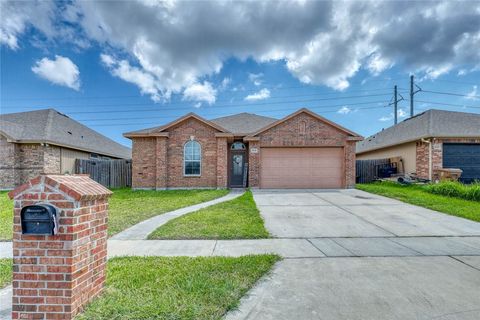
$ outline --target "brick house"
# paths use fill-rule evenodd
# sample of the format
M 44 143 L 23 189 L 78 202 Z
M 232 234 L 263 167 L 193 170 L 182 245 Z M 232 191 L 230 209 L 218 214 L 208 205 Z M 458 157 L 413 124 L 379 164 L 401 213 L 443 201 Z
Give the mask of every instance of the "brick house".
M 248 113 L 243 113 L 215 119 L 207 120 L 195 114 L 191 113 L 163 126 L 125 133 L 124 136 L 133 140 L 132 161 L 132 188 L 143 189 L 252 187 L 250 188 L 349 188 L 355 185 L 355 145 L 362 137 L 306 109 L 302 109 L 280 120 Z
M 436 180 L 439 174 L 439 170 L 445 168 L 460 168 L 463 172 L 460 180 L 467 183 L 476 180 L 480 180 L 480 114 L 448 111 L 431 109 L 399 123 L 391 127 L 381 131 L 356 144 L 357 159 L 362 160 L 401 157 L 407 174 L 415 174 L 424 179 Z
M 131 158 L 131 150 L 87 127 L 75 121 L 53 109 L 46 109 L 34 111 L 6 114 L 0 115 L 0 189 L 12 189 L 43 173 L 54 174 L 74 173 L 75 159 L 103 158 L 126 159 Z

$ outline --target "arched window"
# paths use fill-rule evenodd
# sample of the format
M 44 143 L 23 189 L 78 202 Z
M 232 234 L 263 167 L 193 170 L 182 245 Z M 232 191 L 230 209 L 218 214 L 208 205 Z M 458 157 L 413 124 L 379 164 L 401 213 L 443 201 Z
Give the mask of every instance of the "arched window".
M 246 148 L 244 144 L 245 143 L 239 142 L 234 142 L 231 146 L 231 150 L 245 150 Z
M 192 140 L 185 143 L 184 148 L 184 175 L 189 176 L 200 176 L 201 172 L 201 145 L 196 141 Z

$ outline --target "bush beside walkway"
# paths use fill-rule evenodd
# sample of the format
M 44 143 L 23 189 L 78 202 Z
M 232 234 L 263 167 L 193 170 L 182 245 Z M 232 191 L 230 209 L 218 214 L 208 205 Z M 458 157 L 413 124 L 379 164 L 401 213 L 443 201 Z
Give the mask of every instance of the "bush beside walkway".
M 448 214 L 480 222 L 480 202 L 468 200 L 436 194 L 429 192 L 426 186 L 414 185 L 403 185 L 391 182 L 374 182 L 376 183 L 364 184 L 357 184 L 357 189 L 376 194 L 400 200 L 411 204 L 420 206 Z
M 245 194 L 235 199 L 214 205 L 172 220 L 159 228 L 149 235 L 148 239 L 246 239 L 269 238 L 269 232 L 265 229 L 263 220 L 255 203 L 251 191 L 247 191 Z

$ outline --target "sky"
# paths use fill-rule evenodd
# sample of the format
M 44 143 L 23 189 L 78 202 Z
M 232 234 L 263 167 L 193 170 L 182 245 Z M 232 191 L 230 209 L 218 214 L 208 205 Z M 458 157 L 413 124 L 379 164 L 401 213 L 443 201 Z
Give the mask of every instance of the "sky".
M 65 1 L 0 1 L 0 114 L 53 108 L 126 146 L 132 145 L 121 133 L 166 124 L 189 112 L 194 112 L 208 119 L 244 112 L 279 118 L 305 107 L 366 137 L 393 124 L 393 87 L 398 86 L 398 121 L 409 118 L 410 94 L 410 74 L 415 77 L 414 108 L 416 114 L 431 108 L 465 112 L 480 113 L 480 2 L 476 1 L 334 1 L 146 1 Z

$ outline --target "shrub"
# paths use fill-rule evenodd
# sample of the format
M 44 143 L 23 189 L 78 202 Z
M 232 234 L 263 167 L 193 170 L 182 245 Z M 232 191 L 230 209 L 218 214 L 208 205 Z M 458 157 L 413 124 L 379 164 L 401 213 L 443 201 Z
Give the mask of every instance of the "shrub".
M 458 182 L 444 181 L 437 184 L 431 184 L 426 186 L 425 188 L 428 192 L 442 195 L 452 197 L 460 198 L 469 200 L 480 201 L 480 183 L 476 183 L 469 185 L 465 185 Z

